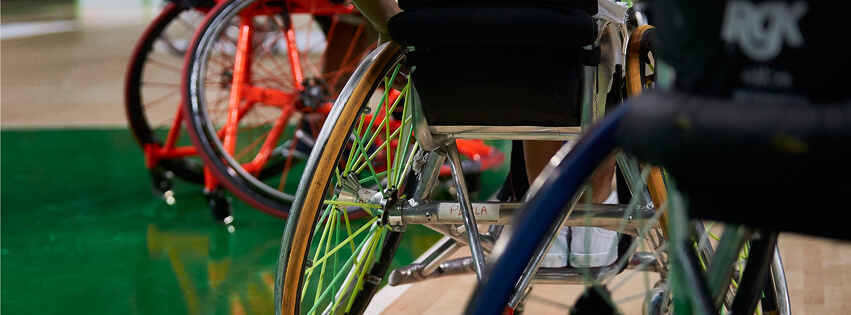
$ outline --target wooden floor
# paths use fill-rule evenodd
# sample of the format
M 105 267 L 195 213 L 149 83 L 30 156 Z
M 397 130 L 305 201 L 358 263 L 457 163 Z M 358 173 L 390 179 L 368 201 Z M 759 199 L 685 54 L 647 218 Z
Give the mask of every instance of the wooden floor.
M 82 23 L 78 29 L 58 34 L 2 41 L 2 126 L 26 127 L 126 125 L 122 104 L 122 86 L 125 64 L 135 40 L 145 24 L 140 22 L 108 27 Z M 851 314 L 851 243 L 785 234 L 780 237 L 779 245 L 786 272 L 794 314 Z M 469 275 L 431 281 L 395 290 L 402 291 L 399 297 L 379 297 L 379 301 L 387 305 L 381 314 L 459 314 L 476 278 Z M 539 286 L 535 290 L 536 296 L 531 299 L 529 314 L 565 313 L 559 307 L 573 300 L 559 288 Z M 392 291 L 381 293 L 392 296 Z
M 851 243 L 793 234 L 781 234 L 778 244 L 785 270 L 793 314 L 810 314 L 814 315 L 831 314 L 851 314 Z M 380 305 L 387 305 L 384 309 L 371 311 L 382 314 L 461 314 L 471 291 L 477 281 L 474 274 L 462 276 L 442 278 L 408 286 L 403 288 L 389 288 L 377 296 Z M 528 306 L 528 314 L 564 314 L 564 308 L 573 302 L 580 293 L 579 288 L 547 285 L 534 287 Z M 615 290 L 615 300 L 634 293 L 643 286 L 643 276 L 631 278 L 627 283 L 638 289 L 625 288 L 621 290 Z M 611 282 L 616 284 L 630 275 L 626 272 Z M 636 300 L 635 307 L 622 307 L 633 310 L 640 309 Z M 396 298 L 393 291 L 404 291 Z M 465 254 L 460 251 L 456 255 Z

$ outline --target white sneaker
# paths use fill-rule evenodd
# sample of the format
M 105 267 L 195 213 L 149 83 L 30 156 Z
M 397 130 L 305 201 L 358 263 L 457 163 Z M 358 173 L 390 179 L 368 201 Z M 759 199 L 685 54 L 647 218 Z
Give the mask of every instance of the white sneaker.
M 571 234 L 569 256 L 569 264 L 573 267 L 581 268 L 586 267 L 597 267 L 606 266 L 613 263 L 617 260 L 617 232 L 610 230 L 594 227 L 571 227 Z M 613 204 L 617 203 L 617 192 L 613 192 L 604 202 L 606 204 Z
M 562 227 L 548 252 L 542 261 L 540 268 L 561 268 L 567 266 L 569 253 L 568 254 L 569 244 L 568 239 L 570 231 L 570 227 Z

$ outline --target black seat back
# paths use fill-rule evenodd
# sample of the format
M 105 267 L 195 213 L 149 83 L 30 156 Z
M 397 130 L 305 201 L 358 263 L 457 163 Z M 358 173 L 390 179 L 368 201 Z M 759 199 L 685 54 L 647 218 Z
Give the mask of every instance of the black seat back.
M 415 47 L 408 57 L 408 64 L 416 67 L 412 78 L 423 105 L 425 115 L 430 125 L 476 125 L 577 126 L 580 116 L 578 103 L 580 47 L 592 44 L 597 37 L 596 24 L 591 14 L 596 13 L 596 1 L 579 0 L 495 1 L 401 0 L 400 5 L 405 11 L 391 19 L 388 25 L 392 38 L 401 45 Z

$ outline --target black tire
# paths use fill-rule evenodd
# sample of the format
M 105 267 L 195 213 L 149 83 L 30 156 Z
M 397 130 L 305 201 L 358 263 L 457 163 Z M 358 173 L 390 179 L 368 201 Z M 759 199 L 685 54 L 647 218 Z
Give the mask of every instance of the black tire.
M 656 76 L 655 75 L 656 45 L 657 39 L 655 26 L 647 25 L 642 25 L 635 29 L 630 36 L 628 44 L 628 50 L 626 62 L 626 75 L 627 73 L 626 86 L 627 94 L 630 96 L 639 95 L 643 90 L 651 89 L 654 85 Z
M 191 8 L 179 6 L 169 2 L 144 31 L 133 50 L 125 77 L 125 112 L 131 129 L 137 141 L 144 151 L 147 146 L 162 146 L 181 103 L 180 92 L 183 58 L 186 47 L 181 47 L 181 43 L 189 41 L 203 18 L 204 13 Z M 203 167 L 200 159 L 192 157 L 160 159 L 157 164 L 183 180 L 199 184 L 204 182 Z M 192 143 L 182 131 L 183 136 L 177 140 L 177 145 L 188 146 Z
M 323 79 L 326 73 L 315 74 L 319 80 L 313 82 L 305 77 L 305 90 L 300 90 L 289 63 L 292 59 L 284 39 L 285 29 L 298 23 L 289 13 L 289 2 L 266 0 L 227 0 L 216 5 L 200 27 L 206 31 L 197 34 L 190 45 L 184 68 L 186 78 L 183 89 L 184 109 L 188 131 L 205 164 L 222 185 L 237 197 L 252 206 L 275 217 L 286 219 L 303 163 L 324 120 L 324 111 L 336 95 L 331 84 Z M 235 23 L 244 23 L 251 26 L 250 50 L 244 67 L 236 67 L 237 37 L 240 29 Z M 229 135 L 233 141 L 229 143 L 222 129 L 228 121 L 229 110 L 236 107 L 230 104 L 239 104 L 238 128 Z M 245 94 L 235 103 L 230 102 L 235 83 L 242 78 Z M 357 49 L 363 47 L 354 45 L 352 60 L 358 59 Z M 246 69 L 244 78 L 238 73 L 239 68 Z M 302 22 L 312 25 L 312 18 Z M 304 66 L 305 72 L 310 72 L 309 66 Z M 302 56 L 302 64 L 309 58 Z M 319 26 L 312 29 L 321 32 Z
M 319 283 L 326 285 L 332 280 L 311 281 L 313 274 L 307 270 L 325 258 L 316 259 L 323 242 L 324 235 L 320 236 L 318 225 L 332 220 L 327 214 L 338 210 L 337 206 L 323 206 L 339 200 L 340 192 L 357 191 L 374 188 L 370 193 L 374 199 L 383 195 L 384 208 L 389 206 L 408 189 L 405 179 L 408 172 L 399 172 L 399 181 L 387 181 L 388 185 L 378 184 L 379 188 L 367 181 L 359 184 L 357 179 L 362 177 L 348 170 L 348 166 L 361 163 L 348 164 L 349 156 L 358 154 L 349 143 L 353 131 L 367 125 L 358 121 L 367 115 L 365 109 L 370 97 L 387 74 L 392 72 L 403 59 L 403 49 L 391 43 L 376 50 L 357 71 L 345 89 L 352 93 L 341 95 L 340 106 L 335 107 L 320 135 L 308 161 L 282 240 L 275 294 L 279 314 L 300 314 L 308 311 L 297 301 L 310 300 L 309 294 L 315 298 L 320 290 L 310 286 Z M 365 236 L 357 251 L 353 242 L 350 250 L 346 242 L 340 242 L 340 250 L 352 257 L 370 257 L 360 271 L 364 274 L 349 274 L 349 264 L 322 272 L 327 273 L 339 271 L 340 277 L 332 276 L 326 279 L 343 279 L 342 275 L 346 274 L 345 279 L 383 279 L 402 234 L 390 230 L 378 213 L 379 209 L 373 209 L 374 216 L 360 228 L 370 230 L 370 236 Z M 330 296 L 345 298 L 343 303 L 335 304 L 323 299 L 316 303 L 323 309 L 335 305 L 346 308 L 338 313 L 359 314 L 365 309 L 377 289 L 378 282 L 366 281 L 361 289 L 348 290 L 342 282 L 338 291 Z M 387 173 L 363 168 L 366 173 L 383 178 Z M 345 178 L 346 185 L 338 185 L 338 178 Z M 306 287 L 312 288 L 303 297 L 302 292 Z M 369 246 L 369 250 L 360 251 L 361 246 Z M 399 153 L 399 157 L 409 157 L 409 154 Z M 357 197 L 358 202 L 371 203 Z M 386 131 L 378 130 L 374 134 L 380 134 Z M 326 249 L 334 245 L 324 245 Z

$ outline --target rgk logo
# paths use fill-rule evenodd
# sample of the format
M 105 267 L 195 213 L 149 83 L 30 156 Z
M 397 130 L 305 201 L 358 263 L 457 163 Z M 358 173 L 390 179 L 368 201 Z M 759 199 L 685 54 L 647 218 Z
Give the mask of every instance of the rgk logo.
M 770 2 L 757 4 L 741 1 L 730 1 L 726 8 L 722 30 L 721 38 L 729 44 L 738 44 L 746 55 L 757 61 L 767 61 L 776 57 L 782 50 L 784 42 L 791 47 L 801 47 L 805 41 L 798 26 L 800 20 L 807 11 L 808 7 L 805 2 L 788 3 L 782 2 Z

